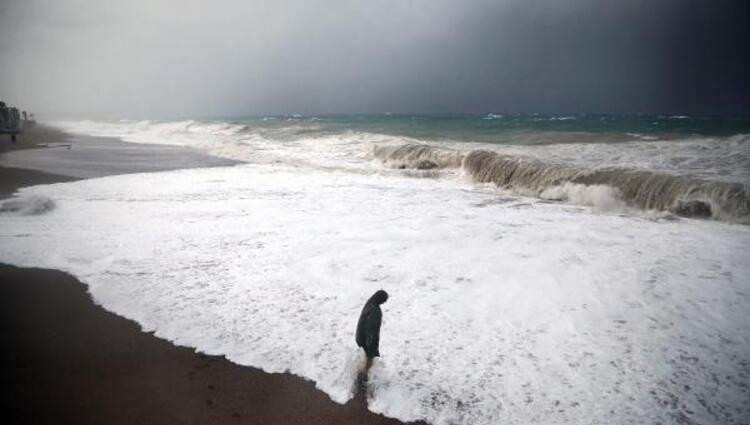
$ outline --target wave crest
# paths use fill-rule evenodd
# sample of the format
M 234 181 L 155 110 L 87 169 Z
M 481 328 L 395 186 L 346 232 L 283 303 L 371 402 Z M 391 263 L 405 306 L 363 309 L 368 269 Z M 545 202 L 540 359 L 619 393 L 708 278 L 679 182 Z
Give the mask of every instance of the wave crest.
M 373 149 L 373 155 L 388 165 L 394 168 L 426 169 L 437 168 L 455 168 L 460 167 L 463 159 L 463 154 L 455 150 L 444 148 L 437 148 L 429 145 L 421 144 L 405 144 L 396 146 L 375 146 Z
M 374 148 L 374 155 L 386 164 L 400 168 L 419 168 L 420 161 L 431 161 L 441 168 L 451 167 L 460 168 L 476 183 L 491 183 L 520 194 L 599 207 L 606 210 L 621 209 L 625 206 L 648 210 L 668 211 L 687 216 L 707 216 L 726 221 L 750 224 L 750 192 L 747 186 L 739 183 L 709 181 L 642 170 L 612 167 L 597 169 L 549 163 L 530 158 L 501 154 L 485 150 L 477 150 L 464 154 L 456 150 L 440 148 L 421 144 L 408 144 L 399 146 L 379 146 Z

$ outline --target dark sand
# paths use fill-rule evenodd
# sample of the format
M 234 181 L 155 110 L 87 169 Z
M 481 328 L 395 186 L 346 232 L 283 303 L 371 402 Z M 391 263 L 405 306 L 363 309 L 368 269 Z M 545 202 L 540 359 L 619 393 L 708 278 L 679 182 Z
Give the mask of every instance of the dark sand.
M 141 331 L 137 324 L 96 306 L 87 293 L 83 284 L 71 276 L 55 270 L 22 269 L 0 264 L 0 371 L 5 396 L 0 421 L 9 424 L 171 424 L 397 424 L 401 423 L 367 411 L 362 394 L 343 406 L 333 402 L 312 383 L 288 374 L 268 374 L 254 368 L 238 366 L 221 357 L 201 355 L 189 348 L 179 347 Z M 0 167 L 0 198 L 24 186 L 70 180 L 72 178 L 36 171 Z M 33 134 L 29 133 L 15 148 L 32 147 Z M 45 129 L 40 137 L 62 138 L 61 134 Z M 9 140 L 0 139 L 1 145 L 10 144 Z
M 0 154 L 16 150 L 35 148 L 39 144 L 62 143 L 67 143 L 68 136 L 58 130 L 40 125 L 33 128 L 25 130 L 24 133 L 17 135 L 15 143 L 11 142 L 11 135 L 0 134 Z

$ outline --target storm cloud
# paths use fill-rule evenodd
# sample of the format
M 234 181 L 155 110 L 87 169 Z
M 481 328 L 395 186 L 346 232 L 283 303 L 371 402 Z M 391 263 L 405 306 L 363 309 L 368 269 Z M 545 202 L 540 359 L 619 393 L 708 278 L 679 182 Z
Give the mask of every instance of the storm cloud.
M 742 114 L 750 112 L 749 7 L 745 1 L 705 0 L 547 0 L 445 1 L 441 0 L 319 1 L 194 1 L 0 0 L 0 98 L 47 115 L 141 118 L 254 114 L 394 112 L 646 112 Z

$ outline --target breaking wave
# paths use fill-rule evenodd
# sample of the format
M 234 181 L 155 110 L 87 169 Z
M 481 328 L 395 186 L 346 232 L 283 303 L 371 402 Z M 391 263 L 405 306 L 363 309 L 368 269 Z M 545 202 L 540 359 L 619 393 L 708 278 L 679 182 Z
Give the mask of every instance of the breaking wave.
M 413 168 L 418 169 L 441 168 L 453 168 L 460 167 L 463 159 L 463 155 L 459 151 L 445 148 L 436 148 L 428 145 L 420 144 L 405 144 L 398 146 L 375 146 L 373 150 L 374 156 L 393 168 Z
M 485 150 L 477 150 L 464 154 L 458 151 L 419 144 L 411 144 L 401 146 L 375 147 L 374 156 L 387 164 L 395 163 L 414 168 L 423 161 L 430 161 L 441 167 L 459 167 L 476 183 L 492 183 L 502 188 L 526 195 L 612 209 L 622 205 L 647 210 L 669 211 L 684 216 L 707 216 L 726 221 L 750 223 L 750 193 L 747 186 L 739 183 L 709 181 L 642 170 L 612 167 L 592 168 L 547 163 L 536 159 L 501 154 Z

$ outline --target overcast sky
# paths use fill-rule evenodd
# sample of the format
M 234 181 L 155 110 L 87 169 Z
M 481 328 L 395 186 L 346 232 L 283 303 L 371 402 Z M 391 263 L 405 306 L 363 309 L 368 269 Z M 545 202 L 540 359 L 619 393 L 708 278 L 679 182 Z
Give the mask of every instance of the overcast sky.
M 162 1 L 154 0 L 105 1 L 101 0 L 0 0 L 0 98 L 28 109 L 47 113 L 66 112 L 81 116 L 134 118 L 288 113 L 431 112 L 607 112 L 750 113 L 750 1 L 700 0 L 375 0 Z

